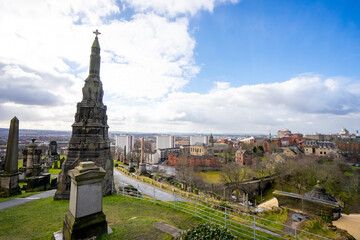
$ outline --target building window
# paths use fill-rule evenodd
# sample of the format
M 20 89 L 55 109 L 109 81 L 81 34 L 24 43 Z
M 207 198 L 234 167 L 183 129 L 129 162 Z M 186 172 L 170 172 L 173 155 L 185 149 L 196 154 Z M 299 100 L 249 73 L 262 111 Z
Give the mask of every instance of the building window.
M 322 154 L 322 151 L 320 151 L 320 154 Z

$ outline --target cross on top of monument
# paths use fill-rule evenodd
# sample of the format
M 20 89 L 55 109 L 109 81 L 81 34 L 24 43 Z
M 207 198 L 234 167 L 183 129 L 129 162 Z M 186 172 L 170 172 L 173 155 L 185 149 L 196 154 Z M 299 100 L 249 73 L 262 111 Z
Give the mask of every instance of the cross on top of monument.
M 101 34 L 98 30 L 97 28 L 95 32 L 94 30 L 93 32 L 96 36 L 96 37 Z

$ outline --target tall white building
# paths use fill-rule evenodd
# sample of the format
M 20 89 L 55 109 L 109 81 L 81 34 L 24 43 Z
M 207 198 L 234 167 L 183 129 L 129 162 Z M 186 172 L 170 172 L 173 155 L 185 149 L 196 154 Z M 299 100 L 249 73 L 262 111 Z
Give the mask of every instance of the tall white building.
M 157 149 L 174 148 L 175 146 L 175 138 L 174 136 L 166 135 L 162 135 L 160 136 L 156 136 L 156 147 Z
M 130 135 L 119 135 L 115 137 L 116 141 L 115 145 L 117 148 L 121 148 L 122 150 L 123 151 L 126 145 L 126 152 L 129 153 L 133 151 L 134 145 L 134 140 L 135 142 L 134 136 Z
M 195 136 L 190 136 L 190 146 L 192 146 L 198 143 L 208 145 L 209 143 L 209 141 L 208 136 L 200 135 L 193 135 Z

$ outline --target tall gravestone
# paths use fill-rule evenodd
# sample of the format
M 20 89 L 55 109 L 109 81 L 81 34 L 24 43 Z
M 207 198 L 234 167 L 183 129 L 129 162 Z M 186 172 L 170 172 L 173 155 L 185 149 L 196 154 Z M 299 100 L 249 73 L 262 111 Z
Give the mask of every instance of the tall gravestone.
M 34 137 L 32 140 L 31 138 L 31 143 L 27 146 L 26 151 L 22 152 L 25 153 L 26 153 L 26 177 L 28 177 L 39 176 L 41 172 L 41 155 L 42 151 L 35 142 L 36 140 Z
M 98 167 L 102 167 L 106 172 L 102 185 L 102 189 L 103 195 L 112 194 L 113 170 L 113 162 L 110 150 L 110 141 L 108 135 L 108 128 L 106 112 L 107 108 L 103 103 L 103 93 L 102 83 L 100 80 L 100 48 L 98 38 L 99 31 L 95 31 L 96 36 L 91 49 L 89 75 L 85 81 L 85 84 L 82 90 L 83 96 L 82 101 L 77 104 L 77 110 L 75 116 L 75 121 L 72 126 L 72 135 L 69 143 L 67 156 L 61 168 L 62 170 L 59 175 L 59 181 L 57 191 L 54 197 L 54 200 L 69 199 L 70 191 L 70 178 L 68 175 L 68 171 L 73 169 L 79 165 L 80 161 L 93 161 Z
M 141 139 L 141 152 L 140 161 L 139 170 L 140 174 L 146 174 L 146 165 L 144 157 L 145 152 L 144 154 L 145 147 L 144 138 L 143 136 Z
M 48 155 L 50 159 L 51 164 L 54 164 L 54 169 L 58 169 L 59 156 L 57 150 L 57 142 L 55 141 L 51 141 L 49 144 L 48 151 Z
M 19 127 L 19 121 L 15 116 L 11 121 L 10 126 L 5 161 L 5 167 L 3 172 L 0 176 L 1 184 L 0 192 L 1 192 L 0 196 L 5 197 L 20 194 L 21 192 L 19 185 L 18 161 L 18 149 Z
M 108 232 L 108 229 L 105 215 L 102 210 L 102 180 L 106 173 L 101 167 L 95 166 L 94 162 L 82 162 L 74 169 L 69 171 L 69 175 L 71 178 L 71 189 L 69 206 L 69 210 L 66 214 L 63 224 L 63 239 L 67 240 L 74 239 L 86 239 L 103 234 Z

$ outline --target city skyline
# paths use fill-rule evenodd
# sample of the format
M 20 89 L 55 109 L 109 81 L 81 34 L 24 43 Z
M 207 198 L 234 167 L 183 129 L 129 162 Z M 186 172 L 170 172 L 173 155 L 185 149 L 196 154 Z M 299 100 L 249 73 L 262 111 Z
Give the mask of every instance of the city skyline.
M 11 117 L 18 116 L 21 129 L 71 130 L 77 103 L 81 101 L 81 90 L 88 73 L 90 49 L 94 36 L 92 32 L 96 29 L 100 30 L 101 64 L 100 75 L 104 90 L 104 103 L 108 108 L 107 112 L 110 131 L 136 132 L 237 133 L 267 133 L 289 128 L 292 132 L 313 133 L 338 133 L 343 126 L 353 133 L 360 128 L 360 69 L 356 67 L 360 60 L 360 17 L 356 14 L 360 6 L 356 1 L 275 1 L 246 0 L 152 1 L 108 1 L 91 1 L 85 6 L 80 1 L 62 2 L 45 1 L 34 3 L 23 1 L 0 2 L 0 24 L 2 28 L 0 42 L 4 47 L 0 54 L 0 128 L 8 128 Z

